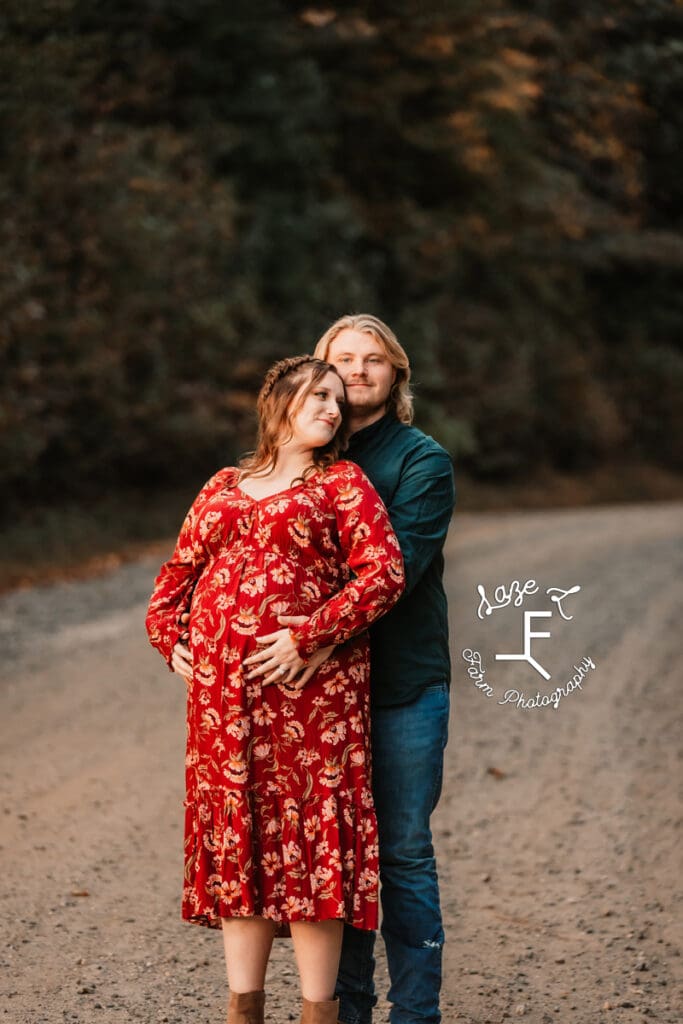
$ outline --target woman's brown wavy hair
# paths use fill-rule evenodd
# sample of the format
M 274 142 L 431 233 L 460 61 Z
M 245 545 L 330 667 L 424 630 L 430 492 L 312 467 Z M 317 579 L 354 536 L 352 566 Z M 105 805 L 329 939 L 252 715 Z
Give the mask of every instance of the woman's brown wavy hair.
M 240 479 L 248 475 L 274 470 L 277 463 L 279 447 L 291 437 L 291 426 L 292 420 L 309 394 L 330 371 L 342 379 L 334 366 L 311 355 L 301 355 L 277 361 L 267 372 L 257 400 L 258 432 L 256 449 L 239 461 Z M 313 465 L 306 470 L 301 479 L 306 479 L 315 469 L 325 469 L 337 460 L 346 442 L 347 427 L 345 409 L 343 405 L 341 425 L 328 445 L 313 450 L 312 457 Z

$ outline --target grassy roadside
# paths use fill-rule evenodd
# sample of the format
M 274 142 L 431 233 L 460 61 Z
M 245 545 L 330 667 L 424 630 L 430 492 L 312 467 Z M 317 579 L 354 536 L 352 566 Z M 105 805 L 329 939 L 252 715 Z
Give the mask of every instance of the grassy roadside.
M 170 552 L 184 514 L 194 496 L 194 488 L 151 493 L 135 492 L 107 496 L 90 503 L 55 503 L 29 509 L 21 520 L 8 523 L 0 533 L 0 593 L 19 587 L 39 585 L 65 579 L 79 579 L 113 570 L 122 563 L 148 555 L 162 561 Z M 544 472 L 526 481 L 503 485 L 472 480 L 461 474 L 457 475 L 458 511 L 495 513 L 513 510 L 571 507 L 619 503 L 683 500 L 683 477 L 642 464 L 603 467 L 580 477 Z
M 19 587 L 39 585 L 65 579 L 80 579 L 112 570 L 122 563 L 150 554 L 158 553 L 160 563 L 169 553 L 183 517 L 194 496 L 194 490 L 179 489 L 172 491 L 147 494 L 135 491 L 103 496 L 95 501 L 57 503 L 29 508 L 21 519 L 5 523 L 0 533 L 0 593 Z

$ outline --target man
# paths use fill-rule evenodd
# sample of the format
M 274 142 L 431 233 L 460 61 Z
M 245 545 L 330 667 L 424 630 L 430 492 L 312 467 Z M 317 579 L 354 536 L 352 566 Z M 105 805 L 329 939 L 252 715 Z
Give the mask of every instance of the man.
M 395 608 L 370 628 L 373 762 L 373 789 L 379 826 L 383 934 L 390 975 L 391 1024 L 438 1024 L 443 934 L 436 867 L 429 820 L 439 798 L 448 723 L 450 669 L 446 596 L 442 585 L 444 544 L 455 501 L 451 457 L 434 440 L 412 426 L 409 359 L 388 326 L 371 315 L 343 316 L 324 333 L 313 354 L 334 364 L 345 382 L 351 434 L 347 456 L 360 465 L 384 500 L 404 556 L 407 589 Z M 346 927 L 337 988 L 342 1024 L 369 1024 L 376 1001 L 373 978 L 375 934 Z

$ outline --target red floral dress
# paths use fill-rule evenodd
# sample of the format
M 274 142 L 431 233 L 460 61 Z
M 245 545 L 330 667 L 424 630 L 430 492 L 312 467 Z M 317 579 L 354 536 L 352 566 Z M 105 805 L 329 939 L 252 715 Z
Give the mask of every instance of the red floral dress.
M 174 552 L 157 577 L 146 620 L 150 640 L 170 664 L 172 649 L 185 629 L 178 620 L 189 608 L 193 677 L 188 689 L 187 722 L 184 919 L 217 928 L 222 917 L 262 916 L 279 923 L 279 934 L 286 934 L 288 921 L 342 919 L 363 930 L 377 927 L 378 861 L 377 828 L 370 783 L 369 698 L 369 648 L 366 627 L 398 601 L 404 585 L 401 553 L 382 501 L 357 465 L 342 460 L 303 483 L 263 499 L 253 499 L 237 486 L 238 470 L 223 468 L 202 488 L 184 522 Z M 307 622 L 293 631 L 302 658 L 329 644 L 340 645 L 298 694 L 275 683 L 262 688 L 260 677 L 247 681 L 243 662 L 256 648 L 255 637 L 281 629 L 279 614 L 309 615 Z

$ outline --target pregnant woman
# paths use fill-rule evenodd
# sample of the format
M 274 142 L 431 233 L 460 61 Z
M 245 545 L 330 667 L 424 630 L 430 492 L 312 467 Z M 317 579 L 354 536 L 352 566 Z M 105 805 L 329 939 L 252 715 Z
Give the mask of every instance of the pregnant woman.
M 344 385 L 333 366 L 303 355 L 278 362 L 269 370 L 258 398 L 259 434 L 256 452 L 237 467 L 222 468 L 203 487 L 185 518 L 174 552 L 157 577 L 146 620 L 150 640 L 171 667 L 185 676 L 188 689 L 187 722 L 184 919 L 222 930 L 230 992 L 228 1024 L 262 1024 L 265 972 L 274 936 L 292 935 L 303 995 L 303 1022 L 329 1024 L 337 1021 L 337 1001 L 333 999 L 344 921 L 363 930 L 377 927 L 378 864 L 377 833 L 370 778 L 368 625 L 394 606 L 404 587 L 400 549 L 381 499 L 357 465 L 337 458 L 343 438 Z M 315 672 L 305 671 L 308 659 L 328 645 L 339 645 Z M 284 628 L 279 617 L 306 616 L 295 628 Z

